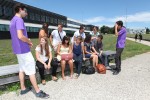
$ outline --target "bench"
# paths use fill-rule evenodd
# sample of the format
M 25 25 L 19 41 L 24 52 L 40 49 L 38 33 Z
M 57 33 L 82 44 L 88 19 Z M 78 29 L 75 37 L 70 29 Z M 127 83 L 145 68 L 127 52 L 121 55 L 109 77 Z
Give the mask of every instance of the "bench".
M 106 67 L 109 66 L 110 61 L 115 59 L 116 53 L 116 51 L 113 51 L 109 50 L 107 51 L 103 51 L 102 53 L 102 57 L 104 60 L 104 64 Z
M 19 67 L 17 63 L 16 65 L 14 65 L 4 66 L 0 67 L 0 86 L 3 85 L 4 85 L 12 83 L 19 82 L 19 75 L 18 77 L 19 71 Z M 41 81 L 38 68 L 36 66 L 36 74 L 35 75 L 38 82 L 40 82 Z M 43 74 L 47 75 L 52 73 L 51 68 L 49 72 L 49 70 L 45 70 L 45 73 Z M 61 71 L 61 67 L 58 67 L 57 70 L 57 72 L 60 72 Z M 27 76 L 25 76 L 25 79 L 29 79 L 29 77 Z M 67 65 L 65 70 L 68 70 L 69 69 Z
M 19 68 L 17 63 L 16 65 L 12 65 L 0 67 L 0 72 L 1 70 L 0 75 L 0 86 L 3 85 L 12 83 L 20 81 L 19 80 L 19 75 L 18 77 L 19 73 Z M 36 78 L 39 79 L 39 75 L 40 74 L 36 73 Z M 25 79 L 29 79 L 29 77 L 27 76 L 25 76 Z

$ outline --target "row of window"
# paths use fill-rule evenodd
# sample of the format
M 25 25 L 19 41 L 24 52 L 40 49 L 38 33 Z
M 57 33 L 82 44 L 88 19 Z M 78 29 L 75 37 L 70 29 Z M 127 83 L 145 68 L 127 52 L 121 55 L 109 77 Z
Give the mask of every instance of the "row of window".
M 29 27 L 27 26 L 26 28 L 27 32 L 39 32 L 41 28 L 33 27 Z M 0 24 L 0 31 L 9 31 L 9 25 Z M 49 32 L 53 31 L 51 30 L 53 29 L 49 29 Z
M 39 32 L 40 28 L 34 27 L 26 27 L 28 33 L 29 32 Z M 0 24 L 0 31 L 9 31 L 9 25 L 6 25 Z
M 25 17 L 26 21 L 29 20 L 31 20 L 35 22 L 35 21 L 42 22 L 42 23 L 45 22 L 57 25 L 58 23 L 62 23 L 65 27 L 67 23 L 66 20 L 64 20 L 59 18 L 58 19 L 56 15 L 56 17 L 50 16 L 43 14 L 44 15 L 41 14 L 30 12 L 31 11 L 29 8 L 28 12 L 28 16 Z M 5 17 L 3 18 L 11 17 L 9 18 L 13 17 L 13 8 L 12 8 L 8 6 L 1 6 L 0 4 L 0 17 Z
M 66 21 L 64 20 L 51 17 L 37 14 L 35 13 L 30 13 L 30 11 L 28 15 L 30 20 L 40 21 L 45 22 L 52 23 L 56 24 L 61 23 L 64 25 L 66 25 Z M 27 19 L 28 19 L 28 17 L 24 18 Z
M 3 8 L 0 4 L 0 15 L 1 17 L 4 13 L 4 16 L 9 17 L 13 15 L 13 9 L 11 7 L 3 6 Z

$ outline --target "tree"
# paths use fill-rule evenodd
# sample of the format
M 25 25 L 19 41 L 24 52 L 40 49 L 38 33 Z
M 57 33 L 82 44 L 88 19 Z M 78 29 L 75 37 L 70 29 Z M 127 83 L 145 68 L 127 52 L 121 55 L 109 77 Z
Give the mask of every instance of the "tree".
M 100 29 L 101 33 L 105 34 L 105 33 L 109 34 L 113 34 L 114 32 L 114 27 L 109 27 L 104 25 L 104 27 L 103 25 Z
M 145 27 L 146 31 L 146 34 L 149 34 L 150 33 L 150 29 L 147 27 Z

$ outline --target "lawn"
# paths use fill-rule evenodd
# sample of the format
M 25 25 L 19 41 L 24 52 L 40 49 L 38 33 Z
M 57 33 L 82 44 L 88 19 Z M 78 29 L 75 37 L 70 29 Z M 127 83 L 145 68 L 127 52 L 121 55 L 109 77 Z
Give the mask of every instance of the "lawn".
M 17 64 L 17 60 L 16 56 L 12 53 L 11 42 L 11 40 L 0 40 L 0 66 L 15 64 Z M 124 50 L 122 57 L 122 59 L 125 59 L 133 56 L 138 55 L 142 53 L 144 53 L 150 51 L 150 47 L 148 46 L 144 46 L 146 45 L 139 44 L 135 42 L 129 41 L 127 40 L 125 49 Z M 116 41 L 116 37 L 112 35 L 104 35 L 103 44 L 104 42 L 104 50 L 115 50 Z M 35 58 L 35 50 L 34 50 L 36 46 L 38 43 L 38 39 L 31 39 L 34 45 L 33 48 L 31 48 L 32 53 Z
M 16 56 L 12 53 L 11 44 L 11 40 L 0 40 L 0 66 L 15 64 L 17 64 L 17 60 Z M 140 44 L 136 43 L 138 42 L 128 41 L 127 39 L 126 48 L 124 50 L 122 57 L 122 59 L 126 59 L 134 56 L 137 55 L 147 52 L 149 52 L 150 51 L 150 47 L 148 46 L 147 46 Z M 117 38 L 115 36 L 111 35 L 104 35 L 103 44 L 104 42 L 104 50 L 115 50 L 116 40 Z M 16 91 L 16 93 L 18 94 L 19 92 L 17 90 L 21 87 L 18 85 L 20 85 L 18 81 L 17 83 L 13 83 L 5 86 L 5 87 L 0 89 L 0 95 L 6 92 L 12 91 Z M 34 57 L 35 57 L 35 50 L 34 50 L 36 46 L 38 43 L 38 39 L 30 39 L 32 40 L 34 45 L 32 49 L 31 50 Z M 27 83 L 25 84 L 30 85 L 30 82 L 28 81 L 25 82 Z M 49 76 L 45 79 L 50 80 L 49 77 Z M 59 77 L 62 75 L 58 75 Z

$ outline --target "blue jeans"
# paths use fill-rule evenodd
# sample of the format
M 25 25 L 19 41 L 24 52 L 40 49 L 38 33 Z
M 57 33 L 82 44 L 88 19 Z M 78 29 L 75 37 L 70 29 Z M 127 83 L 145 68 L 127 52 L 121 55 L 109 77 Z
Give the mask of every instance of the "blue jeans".
M 76 61 L 74 61 L 76 68 L 77 73 L 79 76 L 81 72 L 82 62 L 83 58 L 82 54 L 80 55 L 73 54 L 73 59 Z

